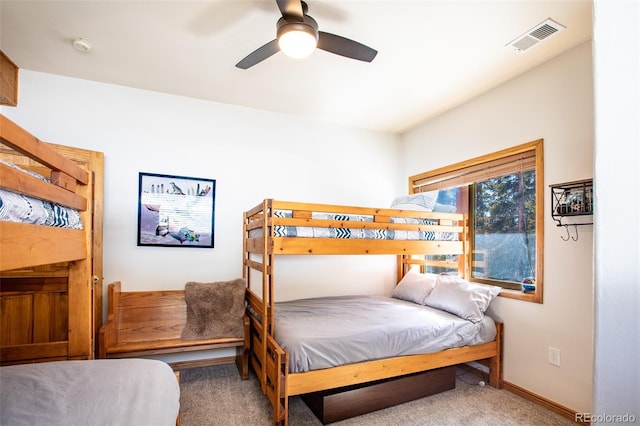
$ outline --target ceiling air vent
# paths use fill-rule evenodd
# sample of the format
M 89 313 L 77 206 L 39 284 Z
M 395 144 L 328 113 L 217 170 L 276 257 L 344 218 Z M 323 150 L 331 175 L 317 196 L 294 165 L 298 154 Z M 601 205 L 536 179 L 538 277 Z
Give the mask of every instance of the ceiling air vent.
M 506 45 L 512 47 L 517 52 L 521 52 L 526 50 L 559 31 L 564 29 L 566 27 L 549 18 L 513 40 Z

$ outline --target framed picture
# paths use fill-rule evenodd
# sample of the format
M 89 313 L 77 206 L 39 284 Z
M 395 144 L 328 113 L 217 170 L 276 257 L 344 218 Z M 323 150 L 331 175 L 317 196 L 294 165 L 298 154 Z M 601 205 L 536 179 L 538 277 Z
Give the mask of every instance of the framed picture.
M 215 180 L 190 177 L 175 176 L 147 173 L 139 173 L 138 220 L 138 231 L 137 242 L 138 246 L 191 247 L 214 248 Z

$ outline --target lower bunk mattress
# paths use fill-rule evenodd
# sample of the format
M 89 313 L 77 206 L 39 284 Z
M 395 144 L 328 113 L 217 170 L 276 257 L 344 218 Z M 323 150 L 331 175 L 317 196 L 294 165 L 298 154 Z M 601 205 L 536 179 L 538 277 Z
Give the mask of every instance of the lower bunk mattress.
M 164 362 L 145 359 L 62 361 L 0 367 L 0 424 L 7 425 L 175 425 L 178 416 L 180 392 L 178 382 L 171 368 Z
M 485 315 L 482 320 L 475 323 L 441 310 L 398 299 L 381 296 L 336 296 L 279 302 L 275 303 L 275 339 L 289 355 L 289 372 L 296 373 L 333 367 L 354 363 L 399 356 L 432 353 L 447 349 L 490 342 L 496 338 L 496 326 L 492 318 Z

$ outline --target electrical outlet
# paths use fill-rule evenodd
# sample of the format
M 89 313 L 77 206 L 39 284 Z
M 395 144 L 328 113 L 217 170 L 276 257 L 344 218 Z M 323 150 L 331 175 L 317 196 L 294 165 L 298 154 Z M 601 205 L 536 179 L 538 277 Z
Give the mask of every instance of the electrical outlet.
M 548 347 L 548 362 L 551 364 L 559 367 L 560 365 L 560 349 L 552 347 Z

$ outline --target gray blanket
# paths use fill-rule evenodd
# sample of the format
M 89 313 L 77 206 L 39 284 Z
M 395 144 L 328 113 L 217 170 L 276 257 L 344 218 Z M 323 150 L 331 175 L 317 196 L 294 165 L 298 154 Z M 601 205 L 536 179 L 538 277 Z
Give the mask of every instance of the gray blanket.
M 172 369 L 164 362 L 146 359 L 71 361 L 51 362 L 0 367 L 0 425 L 63 425 L 67 426 L 98 425 L 174 426 L 178 415 L 180 391 L 178 383 Z
M 353 363 L 398 356 L 437 352 L 445 349 L 483 343 L 494 340 L 496 332 L 495 323 L 487 316 L 476 324 L 440 310 L 401 300 L 380 296 L 339 296 L 297 300 L 275 303 L 275 339 L 289 354 L 289 371 L 293 373 L 326 368 Z

